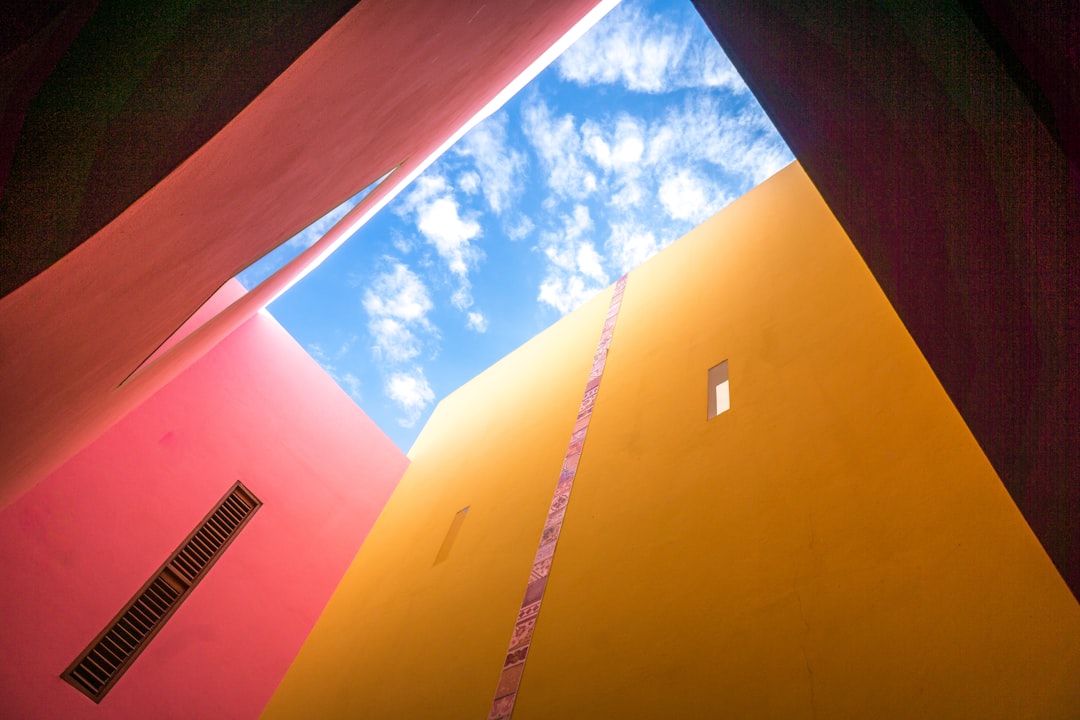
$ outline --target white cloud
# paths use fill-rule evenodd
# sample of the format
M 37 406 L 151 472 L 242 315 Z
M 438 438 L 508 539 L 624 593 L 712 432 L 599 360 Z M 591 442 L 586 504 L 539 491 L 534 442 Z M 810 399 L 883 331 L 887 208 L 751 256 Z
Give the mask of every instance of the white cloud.
M 597 164 L 604 174 L 605 199 L 608 206 L 624 212 L 641 207 L 652 181 L 655 161 L 651 162 L 645 157 L 647 125 L 643 119 L 623 113 L 613 121 L 586 120 L 581 128 L 583 149 L 587 156 Z
M 520 215 L 515 221 L 505 229 L 510 239 L 514 241 L 519 241 L 525 238 L 535 229 L 535 225 L 530 218 L 524 215 Z
M 584 242 L 579 245 L 577 249 L 577 271 L 586 277 L 602 282 L 606 282 L 606 275 L 601 265 L 602 259 L 591 242 Z
M 540 99 L 525 106 L 523 110 L 523 130 L 540 158 L 547 173 L 547 182 L 550 188 L 563 197 L 581 201 L 598 189 L 597 177 L 583 157 L 581 138 L 577 130 L 573 116 L 568 114 L 558 118 L 553 118 L 547 105 Z
M 562 314 L 571 311 L 608 284 L 608 278 L 603 266 L 603 259 L 587 235 L 594 227 L 587 207 L 579 204 L 574 207 L 571 213 L 563 216 L 561 229 L 542 234 L 539 248 L 547 261 L 547 272 L 539 290 L 538 300 L 554 308 Z
M 368 328 L 373 343 L 372 350 L 378 358 L 391 362 L 402 362 L 416 357 L 421 352 L 421 342 L 414 332 L 414 328 L 431 329 L 427 317 L 433 305 L 426 287 L 417 275 L 404 264 L 396 263 L 391 271 L 380 274 L 364 294 L 363 306 L 369 317 Z
M 630 181 L 623 184 L 622 187 L 608 198 L 608 203 L 610 206 L 624 211 L 641 205 L 644 198 L 644 190 L 642 184 L 636 181 Z
M 613 224 L 606 246 L 613 262 L 619 269 L 621 273 L 627 272 L 639 265 L 660 250 L 662 246 L 652 231 L 630 223 Z
M 583 85 L 620 83 L 630 91 L 656 93 L 685 88 L 723 88 L 735 93 L 746 92 L 746 87 L 713 38 L 697 24 L 693 28 L 688 24 L 681 25 L 659 16 L 648 16 L 639 8 L 624 4 L 599 23 L 561 56 L 556 66 L 561 78 Z
M 412 372 L 397 372 L 390 375 L 386 380 L 384 388 L 385 395 L 400 407 L 404 415 L 398 418 L 398 423 L 404 427 L 413 427 L 426 409 L 434 400 L 434 394 L 421 368 L 413 368 Z
M 619 116 L 611 130 L 607 131 L 600 123 L 590 120 L 584 122 L 581 130 L 584 152 L 590 157 L 603 169 L 622 173 L 634 173 L 639 167 L 645 148 L 644 139 L 645 129 L 644 124 L 640 119 L 624 114 Z
M 480 189 L 481 185 L 480 176 L 474 171 L 468 171 L 463 173 L 459 176 L 457 186 L 464 192 L 471 195 L 476 193 Z
M 416 186 L 402 204 L 403 211 L 414 218 L 418 229 L 427 242 L 433 247 L 452 273 L 463 278 L 472 266 L 482 258 L 484 254 L 471 242 L 481 235 L 481 226 L 473 216 L 462 216 L 460 207 L 444 177 L 437 175 L 423 175 L 416 180 Z
M 413 250 L 413 243 L 411 239 L 407 239 L 401 232 L 395 229 L 391 234 L 391 243 L 396 250 L 405 256 Z
M 422 321 L 433 306 L 426 287 L 417 275 L 402 263 L 395 263 L 391 272 L 380 274 L 365 293 L 363 305 L 369 316 L 386 316 L 405 321 Z
M 471 292 L 471 284 L 465 279 L 462 284 L 451 294 L 451 302 L 455 308 L 463 311 L 472 306 L 474 301 Z
M 523 178 L 527 164 L 525 154 L 506 145 L 508 115 L 504 111 L 491 116 L 463 137 L 455 149 L 459 154 L 472 159 L 479 174 L 476 179 L 490 207 L 497 215 L 509 207 L 515 196 L 521 192 Z M 458 182 L 472 183 L 467 172 Z M 462 189 L 469 193 L 474 192 L 463 184 Z
M 658 195 L 661 204 L 668 215 L 673 219 L 689 221 L 696 225 L 707 218 L 725 202 L 726 198 L 709 182 L 684 167 L 663 179 L 660 184 Z
M 467 316 L 467 327 L 470 329 L 482 334 L 486 332 L 488 327 L 488 320 L 481 312 L 469 312 Z
M 397 362 L 405 361 L 417 356 L 420 352 L 420 341 L 404 323 L 392 317 L 374 317 L 369 320 L 368 328 L 374 342 L 373 349 L 377 356 L 388 361 Z
M 581 276 L 549 274 L 541 285 L 538 300 L 556 309 L 561 315 L 565 315 L 578 307 L 599 292 L 603 286 L 598 287 L 587 283 Z
M 648 163 L 659 164 L 681 158 L 704 161 L 717 166 L 737 179 L 736 194 L 740 194 L 772 175 L 792 160 L 790 151 L 775 132 L 757 103 L 749 103 L 742 110 L 735 112 L 721 104 L 714 96 L 696 95 L 687 99 L 682 107 L 670 109 L 661 121 L 652 125 L 647 143 L 646 158 Z
M 479 258 L 479 251 L 471 245 L 470 241 L 480 235 L 481 229 L 479 223 L 472 219 L 461 219 L 459 206 L 453 198 L 446 196 L 437 199 L 418 209 L 418 228 L 421 232 L 435 248 L 440 257 L 446 262 L 451 272 L 459 276 L 467 274 L 470 264 Z

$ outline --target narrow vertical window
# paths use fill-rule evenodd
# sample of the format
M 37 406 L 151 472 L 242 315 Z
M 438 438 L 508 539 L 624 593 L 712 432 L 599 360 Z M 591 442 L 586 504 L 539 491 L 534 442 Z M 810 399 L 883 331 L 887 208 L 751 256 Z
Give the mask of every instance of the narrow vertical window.
M 458 511 L 455 515 L 448 530 L 443 542 L 438 551 L 434 563 L 436 565 L 446 560 L 449 555 L 453 545 L 468 512 L 470 505 Z
M 714 418 L 730 409 L 730 396 L 728 370 L 728 361 L 726 360 L 708 370 L 708 419 Z
M 100 701 L 149 643 L 249 520 L 262 503 L 238 481 L 162 566 L 64 672 L 60 677 L 96 702 Z

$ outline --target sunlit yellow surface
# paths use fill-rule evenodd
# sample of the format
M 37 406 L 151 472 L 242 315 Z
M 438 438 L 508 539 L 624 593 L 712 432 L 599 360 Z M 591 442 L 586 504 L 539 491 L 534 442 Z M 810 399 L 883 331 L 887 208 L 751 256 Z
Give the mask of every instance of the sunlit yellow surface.
M 514 720 L 589 718 L 1080 718 L 1080 610 L 865 266 L 799 166 L 793 164 L 631 274 L 518 699 Z M 485 718 L 610 296 L 603 294 L 442 402 L 415 446 L 412 465 L 263 717 Z M 731 410 L 706 421 L 707 369 L 728 359 Z M 446 562 L 432 564 L 457 510 L 471 506 Z
M 413 461 L 323 615 L 264 714 L 263 718 L 486 718 L 546 515 L 567 447 L 610 298 L 609 289 L 442 401 L 409 453 Z M 443 561 L 434 563 L 457 513 L 470 506 Z

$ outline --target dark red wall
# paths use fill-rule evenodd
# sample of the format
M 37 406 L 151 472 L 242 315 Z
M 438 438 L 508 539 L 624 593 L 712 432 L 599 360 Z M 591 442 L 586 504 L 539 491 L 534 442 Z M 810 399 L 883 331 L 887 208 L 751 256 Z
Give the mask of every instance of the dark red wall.
M 105 225 L 214 135 L 357 2 L 353 0 L 233 0 L 223 3 L 183 0 L 163 3 L 134 0 L 74 0 L 50 3 L 12 0 L 0 16 L 0 57 L 12 56 L 0 66 L 0 75 L 10 86 L 0 98 L 0 297 L 34 276 Z
M 1065 151 L 1075 147 L 1076 56 L 1064 56 L 1078 36 L 1077 12 L 1060 14 L 1056 5 L 1020 2 L 996 4 L 989 14 L 977 2 L 805 3 L 753 0 L 694 0 L 698 8 L 854 242 L 1074 594 L 1080 595 L 1080 279 L 1076 245 L 1080 230 L 1080 177 Z
M 13 718 L 229 718 L 256 717 L 294 657 L 407 465 L 407 459 L 272 318 L 259 313 L 176 379 L 0 514 L 0 651 L 7 660 L 0 664 L 1 716 Z M 265 503 L 99 706 L 60 679 L 63 670 L 126 603 L 236 480 L 240 480 Z

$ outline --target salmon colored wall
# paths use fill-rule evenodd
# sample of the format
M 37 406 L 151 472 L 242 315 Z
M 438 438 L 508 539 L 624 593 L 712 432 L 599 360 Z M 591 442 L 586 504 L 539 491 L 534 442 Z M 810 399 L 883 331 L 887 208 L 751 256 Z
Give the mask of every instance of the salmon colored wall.
M 259 313 L 203 358 L 0 514 L 0 654 L 0 716 L 7 718 L 237 718 L 257 716 L 290 663 L 407 465 L 407 459 L 271 317 Z M 59 675 L 171 553 L 238 478 L 265 503 L 217 563 L 98 706 L 60 679 Z
M 365 208 L 386 198 L 469 120 L 597 5 L 597 0 L 457 0 L 440 4 L 423 0 L 364 0 L 353 8 L 205 144 L 102 229 L 24 285 L 0 299 L 0 408 L 21 421 L 0 427 L 0 508 L 6 507 L 161 386 L 192 359 L 217 342 L 222 324 L 232 329 L 259 307 L 242 302 L 227 312 L 211 333 L 199 331 L 117 392 L 115 388 L 229 278 L 395 167 L 394 175 L 365 198 Z M 146 170 L 142 151 L 132 150 L 130 165 Z M 264 284 L 257 292 L 272 295 L 277 288 Z M 284 285 L 289 278 L 276 275 L 273 284 Z
M 799 166 L 792 165 L 630 275 L 513 718 L 804 717 L 1076 717 L 1080 707 L 1080 610 L 865 266 Z M 262 717 L 483 718 L 488 711 L 607 305 L 605 293 L 474 380 L 440 405 L 414 447 L 411 466 Z M 729 359 L 732 410 L 706 421 L 707 370 Z M 457 510 L 471 506 L 447 561 L 432 563 Z

